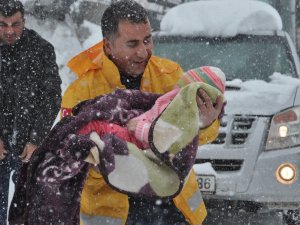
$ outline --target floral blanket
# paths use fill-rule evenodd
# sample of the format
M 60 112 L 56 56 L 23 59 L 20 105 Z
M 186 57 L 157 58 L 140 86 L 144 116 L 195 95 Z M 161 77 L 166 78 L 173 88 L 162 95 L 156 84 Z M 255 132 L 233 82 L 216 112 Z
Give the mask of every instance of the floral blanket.
M 203 83 L 193 83 L 183 88 L 170 104 L 153 123 L 150 129 L 149 136 L 150 149 L 143 150 L 139 149 L 133 144 L 125 141 L 111 134 L 106 134 L 100 137 L 95 131 L 87 135 L 78 135 L 77 131 L 89 122 L 95 120 L 102 120 L 120 125 L 125 127 L 127 121 L 150 109 L 160 95 L 134 90 L 117 90 L 111 94 L 99 96 L 94 99 L 82 102 L 73 109 L 73 116 L 65 117 L 55 126 L 47 137 L 35 152 L 29 164 L 23 167 L 10 208 L 9 219 L 10 224 L 18 224 L 22 223 L 31 225 L 50 224 L 59 224 L 70 225 L 79 224 L 80 197 L 90 164 L 84 161 L 92 149 L 96 150 L 99 162 L 97 165 L 107 183 L 113 188 L 128 195 L 149 198 L 172 198 L 180 192 L 187 176 L 193 165 L 198 145 L 198 134 L 200 125 L 199 114 L 195 97 L 198 88 L 205 88 L 214 102 L 219 93 L 216 89 Z

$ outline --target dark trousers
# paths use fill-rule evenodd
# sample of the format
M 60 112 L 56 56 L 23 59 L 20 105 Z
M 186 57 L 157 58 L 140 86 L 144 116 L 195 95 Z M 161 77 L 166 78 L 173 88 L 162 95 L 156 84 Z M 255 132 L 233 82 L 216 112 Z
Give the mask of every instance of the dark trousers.
M 20 163 L 12 163 L 12 161 L 9 156 L 8 157 L 1 161 L 0 162 L 0 225 L 7 225 L 8 202 L 9 189 L 9 185 L 10 175 L 12 171 L 15 171 L 12 178 L 13 181 L 16 185 L 17 178 L 18 178 L 21 165 L 21 161 L 19 159 Z
M 185 218 L 182 213 L 176 207 L 172 200 L 152 200 L 137 198 L 129 197 L 129 212 L 127 222 L 126 220 L 126 225 L 182 225 L 186 225 L 190 224 L 185 220 Z

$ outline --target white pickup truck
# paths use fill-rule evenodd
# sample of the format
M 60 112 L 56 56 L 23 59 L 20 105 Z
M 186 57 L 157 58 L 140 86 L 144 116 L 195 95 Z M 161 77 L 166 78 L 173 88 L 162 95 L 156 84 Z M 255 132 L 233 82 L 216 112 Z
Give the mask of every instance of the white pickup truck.
M 219 67 L 225 72 L 227 78 L 225 95 L 227 102 L 218 137 L 212 144 L 200 146 L 194 168 L 199 178 L 199 185 L 207 203 L 219 200 L 231 202 L 234 206 L 241 202 L 248 202 L 260 209 L 265 208 L 279 210 L 283 212 L 285 223 L 292 225 L 297 224 L 297 217 L 300 206 L 300 181 L 299 177 L 300 159 L 300 64 L 294 45 L 286 32 L 282 30 L 282 21 L 276 10 L 266 3 L 255 1 L 212 1 L 187 2 L 171 9 L 163 18 L 161 24 L 161 30 L 154 35 L 155 54 L 177 61 L 186 70 L 200 66 L 209 65 Z

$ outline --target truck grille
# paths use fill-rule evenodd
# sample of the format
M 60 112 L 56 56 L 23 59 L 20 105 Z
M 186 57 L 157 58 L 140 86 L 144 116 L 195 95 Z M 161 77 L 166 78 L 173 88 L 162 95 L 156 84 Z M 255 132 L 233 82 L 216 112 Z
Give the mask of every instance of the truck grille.
M 225 142 L 231 145 L 238 146 L 245 144 L 246 141 L 248 137 L 251 132 L 251 130 L 254 120 L 255 122 L 255 117 L 245 116 L 234 116 L 230 118 L 229 116 L 224 116 L 221 123 L 220 127 L 220 131 L 218 137 L 211 143 L 214 144 L 225 144 Z
M 240 170 L 243 163 L 243 160 L 236 160 L 212 159 L 196 159 L 195 164 L 207 163 L 207 162 L 211 163 L 212 166 L 215 171 L 236 171 Z

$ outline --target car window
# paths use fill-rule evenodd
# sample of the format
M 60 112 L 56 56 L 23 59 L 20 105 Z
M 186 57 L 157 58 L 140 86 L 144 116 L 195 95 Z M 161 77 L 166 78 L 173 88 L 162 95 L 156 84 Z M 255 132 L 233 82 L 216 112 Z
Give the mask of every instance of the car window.
M 290 54 L 285 44 L 279 39 L 260 38 L 248 36 L 249 37 L 211 39 L 205 38 L 169 38 L 155 43 L 155 54 L 163 57 L 170 58 L 180 64 L 184 70 L 197 67 L 203 65 L 209 65 L 219 67 L 227 74 L 228 81 L 237 78 L 242 80 L 255 79 L 269 80 L 269 76 L 276 72 L 277 72 L 291 76 L 296 73 L 293 65 L 290 60 Z

